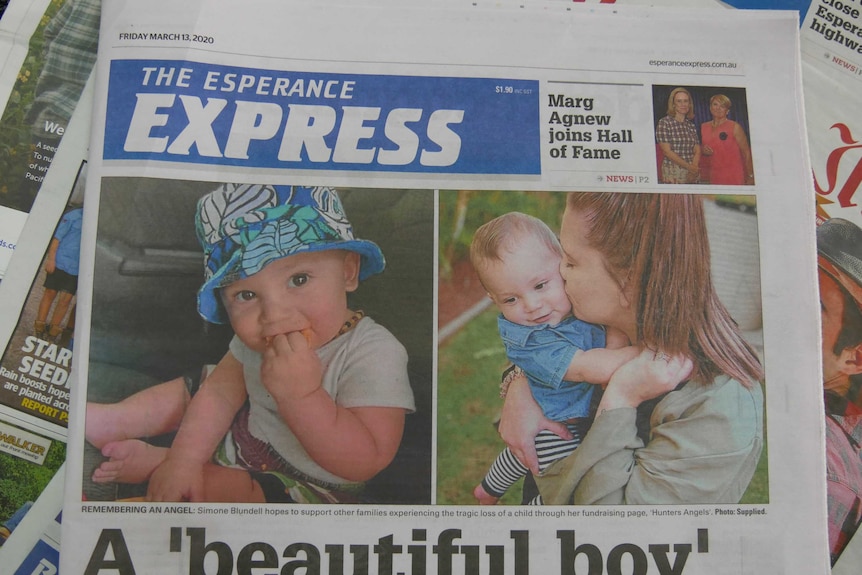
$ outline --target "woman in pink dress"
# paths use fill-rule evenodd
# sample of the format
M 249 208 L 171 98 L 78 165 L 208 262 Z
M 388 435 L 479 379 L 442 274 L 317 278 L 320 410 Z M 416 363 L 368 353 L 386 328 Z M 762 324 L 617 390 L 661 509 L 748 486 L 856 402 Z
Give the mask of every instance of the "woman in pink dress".
M 754 185 L 753 165 L 750 147 L 744 131 L 738 123 L 727 118 L 731 105 L 730 99 L 721 93 L 710 97 L 710 110 L 714 119 L 701 125 L 702 154 L 710 158 L 709 183 L 720 185 Z

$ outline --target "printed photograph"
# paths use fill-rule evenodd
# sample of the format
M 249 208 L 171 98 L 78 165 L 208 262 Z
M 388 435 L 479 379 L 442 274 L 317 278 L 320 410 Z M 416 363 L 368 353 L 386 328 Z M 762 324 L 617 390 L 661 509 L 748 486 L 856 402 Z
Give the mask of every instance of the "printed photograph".
M 0 206 L 23 212 L 29 212 L 96 60 L 101 8 L 99 0 L 51 0 L 30 39 L 26 57 L 18 72 L 7 103 L 0 116 Z
M 827 518 L 830 553 L 833 566 L 857 533 L 862 520 L 855 496 L 862 488 L 862 461 L 858 439 L 862 433 L 862 314 L 862 271 L 858 264 L 862 256 L 862 230 L 853 222 L 840 218 L 831 218 L 820 224 L 817 230 L 818 270 L 821 310 L 822 348 L 822 381 L 825 411 L 825 439 L 827 476 Z
M 67 426 L 71 388 L 70 376 L 74 342 L 84 194 L 87 166 L 84 161 L 69 192 L 69 200 L 52 236 L 19 316 L 18 321 L 0 360 L 0 402 L 22 413 L 65 427 Z
M 653 102 L 658 182 L 666 184 L 755 185 L 746 92 L 744 88 L 655 85 L 653 89 Z
M 0 419 L 0 499 L 0 548 L 4 545 L 27 514 L 43 490 L 64 462 L 66 453 L 65 442 L 50 439 L 9 423 L 4 419 Z
M 440 191 L 439 248 L 437 504 L 537 505 L 763 503 L 769 500 L 764 411 L 764 387 L 760 270 L 756 209 L 754 197 L 656 193 L 463 191 Z
M 430 190 L 348 189 L 283 185 L 195 182 L 137 178 L 103 179 L 97 237 L 85 431 L 84 499 L 91 500 L 132 500 L 258 503 L 431 503 L 431 413 L 433 338 L 434 198 Z

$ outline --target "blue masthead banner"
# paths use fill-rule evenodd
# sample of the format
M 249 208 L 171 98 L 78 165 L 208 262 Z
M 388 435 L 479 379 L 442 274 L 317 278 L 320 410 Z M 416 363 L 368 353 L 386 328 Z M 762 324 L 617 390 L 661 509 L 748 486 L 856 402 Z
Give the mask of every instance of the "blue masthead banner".
M 304 73 L 234 67 L 183 61 L 143 60 L 116 60 L 111 63 L 104 152 L 105 160 L 151 160 L 270 168 L 493 174 L 540 174 L 540 162 L 538 82 L 525 80 Z

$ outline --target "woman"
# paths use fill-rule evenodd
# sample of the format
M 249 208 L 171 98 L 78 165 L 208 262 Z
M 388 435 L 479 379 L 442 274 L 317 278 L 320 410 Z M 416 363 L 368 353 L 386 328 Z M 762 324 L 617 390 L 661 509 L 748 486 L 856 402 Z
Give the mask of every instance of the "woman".
M 748 140 L 742 127 L 736 122 L 727 118 L 731 105 L 731 100 L 722 93 L 710 97 L 710 111 L 713 119 L 701 125 L 702 154 L 710 157 L 710 173 L 709 180 L 710 184 L 729 185 L 754 185 L 754 176 L 751 152 Z
M 699 179 L 699 164 L 701 153 L 696 126 L 693 122 L 694 115 L 691 95 L 685 88 L 679 87 L 671 91 L 668 101 L 667 115 L 659 120 L 656 130 L 656 140 L 662 152 L 663 156 L 661 167 L 661 182 L 674 184 L 697 183 Z
M 599 193 L 571 193 L 568 199 L 560 233 L 564 256 L 561 270 L 574 314 L 584 321 L 621 328 L 634 344 L 644 347 L 641 355 L 622 367 L 609 381 L 597 409 L 595 421 L 577 450 L 536 479 L 546 504 L 693 503 L 738 503 L 753 474 L 762 448 L 763 426 L 762 368 L 754 351 L 742 338 L 735 323 L 717 297 L 710 276 L 709 250 L 702 201 L 693 195 Z M 536 470 L 533 438 L 542 428 L 566 435 L 560 424 L 544 419 L 526 388 L 526 381 L 519 377 L 510 384 L 500 426 L 500 435 L 521 461 Z M 619 383 L 631 377 L 617 377 L 624 370 L 656 370 L 660 367 L 673 374 L 660 386 L 624 386 Z M 639 433 L 638 416 L 644 411 L 649 425 Z

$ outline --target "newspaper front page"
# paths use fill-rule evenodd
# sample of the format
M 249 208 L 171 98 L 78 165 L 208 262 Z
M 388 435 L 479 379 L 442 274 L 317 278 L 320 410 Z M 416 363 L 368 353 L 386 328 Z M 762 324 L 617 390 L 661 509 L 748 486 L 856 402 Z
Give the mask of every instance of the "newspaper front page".
M 287 573 L 827 573 L 822 437 L 798 429 L 823 429 L 820 390 L 799 383 L 821 377 L 814 350 L 819 336 L 810 174 L 806 152 L 795 19 L 784 14 L 641 10 L 552 4 L 520 6 L 299 3 L 247 3 L 239 15 L 226 2 L 134 3 L 104 6 L 83 237 L 61 561 L 63 573 L 244 573 L 262 569 Z M 534 217 L 530 233 L 558 235 L 562 246 L 521 236 L 484 264 L 465 259 L 481 226 L 513 211 Z M 527 375 L 503 375 L 526 328 L 538 338 L 566 339 L 566 351 L 536 350 L 515 361 Z M 530 380 L 554 362 L 580 375 L 555 398 Z M 537 472 L 496 489 L 505 452 L 494 424 L 512 445 L 507 460 L 526 460 Z M 542 426 L 573 437 L 563 457 L 549 455 Z M 530 303 L 554 290 L 559 311 L 546 311 Z M 734 102 L 732 120 L 722 114 L 724 99 Z M 635 259 L 611 260 L 613 249 Z

